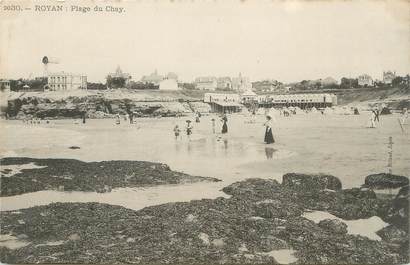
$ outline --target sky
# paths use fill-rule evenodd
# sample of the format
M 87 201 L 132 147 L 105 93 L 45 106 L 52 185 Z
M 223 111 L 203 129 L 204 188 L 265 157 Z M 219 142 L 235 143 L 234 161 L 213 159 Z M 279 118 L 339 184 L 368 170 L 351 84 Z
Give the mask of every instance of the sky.
M 397 0 L 387 1 L 205 1 L 176 0 L 172 1 L 68 1 L 63 2 L 21 1 L 21 5 L 30 6 L 57 3 L 69 7 L 73 5 L 94 7 L 98 5 L 104 8 L 108 5 L 126 8 L 122 14 L 106 12 L 96 13 L 64 12 L 60 13 L 25 11 L 13 14 L 0 11 L 0 78 L 28 78 L 42 75 L 43 67 L 41 60 L 43 56 L 58 58 L 59 64 L 49 65 L 49 71 L 62 71 L 86 74 L 90 82 L 104 82 L 106 75 L 114 71 L 118 65 L 136 81 L 157 69 L 159 73 L 176 72 L 181 80 L 189 82 L 198 76 L 237 76 L 240 72 L 254 81 L 268 78 L 286 82 L 300 81 L 306 79 L 353 77 L 366 73 L 377 79 L 381 79 L 383 70 L 394 70 L 400 75 L 410 74 L 410 2 Z

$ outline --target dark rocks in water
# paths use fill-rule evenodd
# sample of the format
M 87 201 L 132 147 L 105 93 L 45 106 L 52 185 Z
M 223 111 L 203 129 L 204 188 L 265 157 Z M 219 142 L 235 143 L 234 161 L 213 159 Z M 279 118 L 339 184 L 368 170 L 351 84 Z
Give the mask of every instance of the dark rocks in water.
M 86 191 L 109 192 L 112 188 L 127 187 L 138 187 L 159 185 L 166 184 L 177 184 L 204 181 L 219 181 L 214 178 L 195 176 L 173 171 L 165 164 L 140 161 L 113 161 L 87 162 L 71 159 L 45 159 L 23 158 L 2 158 L 0 162 L 3 165 L 16 165 L 33 163 L 43 168 L 24 169 L 11 177 L 2 177 L 1 196 L 9 196 L 50 189 L 57 190 L 61 187 L 66 191 Z
M 269 235 L 269 236 L 262 237 L 258 243 L 257 249 L 260 251 L 265 252 L 269 252 L 273 250 L 284 249 L 288 249 L 289 247 L 285 240 L 279 238 L 274 236 Z
M 283 176 L 282 181 L 282 185 L 287 186 L 285 187 L 300 189 L 308 191 L 322 190 L 327 189 L 334 190 L 336 191 L 341 189 L 342 185 L 339 179 L 331 175 L 319 174 L 309 174 L 311 175 L 306 174 L 288 173 Z
M 252 179 L 247 179 L 246 181 L 236 182 L 222 189 L 226 194 L 230 195 L 239 196 L 247 194 L 257 195 L 262 198 L 268 196 L 273 193 L 277 192 L 281 187 L 280 183 L 275 180 L 270 180 L 254 178 Z
M 364 190 L 357 188 L 350 189 L 346 189 L 336 193 L 334 202 L 328 210 L 331 213 L 341 218 L 349 220 L 367 218 L 374 216 L 380 215 L 381 211 L 385 211 L 386 206 L 382 200 L 379 200 L 374 192 L 370 190 Z
M 375 174 L 369 175 L 365 178 L 365 182 L 364 186 L 367 187 L 377 189 L 387 189 L 391 188 L 392 189 L 401 187 L 409 185 L 409 180 L 406 176 L 395 175 L 387 173 L 378 173 L 380 174 Z
M 409 194 L 409 186 L 406 186 L 401 188 L 387 211 L 385 218 L 388 222 L 393 224 L 399 228 L 402 229 L 407 232 L 409 231 L 409 203 L 410 199 Z
M 345 189 L 340 192 L 340 193 L 344 198 L 345 201 L 353 201 L 358 199 L 361 200 L 373 200 L 377 198 L 376 194 L 374 191 L 365 189 L 357 188 L 352 188 L 350 189 Z
M 321 220 L 318 224 L 318 226 L 328 231 L 339 234 L 346 234 L 347 232 L 347 225 L 341 221 L 337 219 L 324 219 L 326 220 Z
M 69 149 L 80 149 L 80 147 L 76 146 L 70 146 Z
M 390 225 L 378 231 L 377 234 L 378 235 L 385 241 L 391 243 L 398 244 L 402 244 L 409 240 L 407 232 L 393 225 Z

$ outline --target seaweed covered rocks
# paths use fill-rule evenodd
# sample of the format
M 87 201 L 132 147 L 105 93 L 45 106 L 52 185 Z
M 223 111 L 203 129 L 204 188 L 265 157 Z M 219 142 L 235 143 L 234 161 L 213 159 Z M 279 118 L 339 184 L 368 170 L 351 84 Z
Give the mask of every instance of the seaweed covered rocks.
M 328 189 L 331 190 L 339 190 L 343 187 L 339 179 L 331 175 L 327 175 L 323 174 L 312 175 L 293 173 L 288 173 L 283 176 L 282 181 L 282 185 L 290 188 L 299 189 L 302 191 L 312 191 Z
M 282 264 L 295 262 L 299 264 L 403 264 L 409 262 L 408 249 L 408 232 L 392 223 L 377 232 L 381 239 L 370 238 L 363 234 L 352 233 L 349 229 L 349 223 L 341 216 L 345 215 L 353 219 L 361 218 L 373 212 L 355 210 L 354 205 L 365 206 L 370 202 L 378 204 L 379 200 L 372 191 L 356 189 L 340 190 L 318 189 L 314 192 L 288 186 L 286 182 L 281 184 L 274 180 L 249 179 L 226 186 L 223 190 L 232 196 L 228 198 L 205 199 L 188 202 L 167 203 L 135 211 L 118 206 L 96 203 L 58 203 L 2 213 L 1 235 L 23 244 L 16 248 L 12 248 L 5 243 L 0 246 L 0 258 L 3 263 L 128 263 L 151 264 L 165 263 L 170 264 Z M 327 217 L 316 223 L 304 216 L 313 209 L 330 212 L 340 218 Z M 340 205 L 330 206 L 319 201 L 315 203 L 306 199 L 307 194 L 320 194 L 316 200 L 327 200 Z M 376 214 L 380 205 L 395 206 L 392 200 L 373 206 Z M 307 183 L 316 180 L 314 175 Z M 352 214 L 346 214 L 350 206 Z M 303 178 L 310 178 L 308 174 Z
M 191 182 L 208 181 L 219 181 L 214 178 L 194 176 L 174 171 L 164 164 L 141 161 L 116 161 L 84 162 L 72 159 L 45 159 L 23 158 L 2 158 L 0 162 L 2 166 L 1 191 L 1 196 L 9 196 L 44 190 L 88 191 L 105 192 L 109 191 L 113 188 L 126 187 L 134 187 L 149 186 L 167 184 L 179 184 Z M 24 169 L 18 170 L 13 175 L 7 174 L 15 168 L 24 165 L 32 165 Z
M 365 184 L 362 186 L 375 189 L 393 189 L 402 187 L 410 185 L 409 184 L 409 180 L 407 177 L 403 176 L 386 173 L 378 173 L 380 174 L 376 174 L 368 175 L 365 179 Z

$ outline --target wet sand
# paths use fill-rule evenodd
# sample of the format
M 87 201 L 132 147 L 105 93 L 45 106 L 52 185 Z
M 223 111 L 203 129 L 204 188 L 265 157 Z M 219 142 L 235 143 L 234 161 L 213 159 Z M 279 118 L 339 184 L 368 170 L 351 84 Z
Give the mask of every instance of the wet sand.
M 110 203 L 133 209 L 140 209 L 146 206 L 175 201 L 187 201 L 194 199 L 224 196 L 220 189 L 236 181 L 254 177 L 273 178 L 281 181 L 282 174 L 291 172 L 315 173 L 320 172 L 334 175 L 341 180 L 344 188 L 360 186 L 368 174 L 387 171 L 388 150 L 387 145 L 389 136 L 393 136 L 393 174 L 409 175 L 410 169 L 410 144 L 409 135 L 402 132 L 398 124 L 396 115 L 381 116 L 381 122 L 376 129 L 366 128 L 368 117 L 366 113 L 358 116 L 348 115 L 322 115 L 318 113 L 300 114 L 286 118 L 277 115 L 274 127 L 275 144 L 267 145 L 263 144 L 264 120 L 263 115 L 258 115 L 255 123 L 249 123 L 250 118 L 241 114 L 228 115 L 229 131 L 227 135 L 212 134 L 211 119 L 217 116 L 203 116 L 200 123 L 193 122 L 193 134 L 189 142 L 183 131 L 187 118 L 136 119 L 135 125 L 122 120 L 120 125 L 115 125 L 113 120 L 88 120 L 86 125 L 76 124 L 71 120 L 63 120 L 53 121 L 49 124 L 27 125 L 20 121 L 2 121 L 3 137 L 1 151 L 2 156 L 24 156 L 38 158 L 71 158 L 87 161 L 120 160 L 141 160 L 166 163 L 174 170 L 194 175 L 215 177 L 224 181 L 217 183 L 202 183 L 197 185 L 175 186 L 165 186 L 143 189 L 123 189 L 115 190 L 110 194 L 96 194 L 88 193 L 72 194 L 65 192 L 51 191 L 2 198 L 2 210 L 18 209 L 55 202 L 85 202 L 92 201 Z M 177 123 L 182 129 L 182 139 L 175 140 L 172 129 Z M 216 125 L 217 132 L 221 125 L 218 118 Z M 76 145 L 81 149 L 69 149 Z

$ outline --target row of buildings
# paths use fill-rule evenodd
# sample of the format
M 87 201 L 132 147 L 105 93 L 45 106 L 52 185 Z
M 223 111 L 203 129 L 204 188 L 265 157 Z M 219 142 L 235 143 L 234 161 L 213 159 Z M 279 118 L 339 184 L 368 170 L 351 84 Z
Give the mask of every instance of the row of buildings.
M 212 90 L 210 91 L 219 90 L 244 91 L 251 88 L 252 86 L 248 77 L 244 77 L 240 72 L 237 77 L 233 77 L 225 76 L 224 77 L 206 76 L 196 77 L 193 83 L 195 89 L 202 90 Z M 145 84 L 152 84 L 158 87 L 159 90 L 176 90 L 181 89 L 178 85 L 178 74 L 171 72 L 165 75 L 160 75 L 156 69 L 154 72 L 148 75 L 144 75 L 139 82 Z M 115 78 L 121 78 L 126 80 L 125 86 L 131 82 L 131 75 L 123 72 L 118 66 L 116 72 L 107 75 L 107 80 Z
M 217 90 L 222 91 L 242 92 L 252 90 L 259 92 L 286 92 L 290 89 L 299 87 L 313 89 L 318 88 L 333 87 L 339 84 L 337 80 L 331 77 L 327 77 L 323 79 L 311 80 L 303 80 L 302 82 L 286 85 L 276 80 L 268 79 L 251 83 L 249 78 L 239 73 L 237 77 L 223 76 L 219 77 L 211 76 L 202 76 L 195 78 L 194 82 L 188 83 L 192 89 L 215 91 Z M 58 72 L 45 73 L 45 77 L 42 77 L 45 81 L 41 88 L 43 90 L 60 91 L 80 89 L 87 89 L 87 76 L 82 74 L 76 74 L 62 71 Z M 144 75 L 140 80 L 136 82 L 138 85 L 145 84 L 149 84 L 151 88 L 162 90 L 180 90 L 184 85 L 178 82 L 178 74 L 171 72 L 164 75 L 159 74 L 156 69 L 154 72 L 148 75 Z M 129 83 L 133 83 L 131 74 L 122 71 L 119 65 L 114 72 L 110 73 L 106 76 L 106 85 L 100 84 L 108 89 L 112 89 L 126 87 L 132 87 Z M 396 77 L 396 72 L 390 71 L 384 71 L 382 81 L 374 80 L 370 75 L 366 74 L 361 75 L 356 79 L 346 79 L 349 80 L 355 80 L 355 84 L 361 87 L 372 86 L 376 83 L 391 84 Z M 0 82 L 3 87 L 10 87 L 10 82 L 4 80 Z M 35 89 L 29 86 L 33 84 L 26 83 L 22 88 L 28 90 Z M 342 78 L 342 85 L 344 80 L 347 78 Z M 138 89 L 144 86 L 136 86 Z
M 380 82 L 379 80 L 373 80 L 373 79 L 370 75 L 366 74 L 365 74 L 358 76 L 358 85 L 361 86 L 372 86 L 376 83 L 374 82 Z M 386 84 L 392 84 L 393 81 L 396 77 L 396 72 L 390 71 L 384 71 L 383 74 L 381 82 L 383 83 Z
M 245 91 L 253 87 L 249 78 L 243 76 L 240 72 L 237 77 L 232 77 L 227 76 L 221 77 L 207 76 L 199 77 L 195 78 L 194 84 L 196 89 L 203 90 L 212 90 L 210 91 L 218 90 Z
M 337 104 L 337 95 L 326 93 L 315 93 L 293 94 L 271 95 L 258 95 L 249 90 L 241 94 L 235 93 L 204 93 L 204 102 L 210 104 L 212 111 L 221 112 L 239 112 L 244 105 L 252 106 L 257 105 L 258 107 L 269 108 L 273 107 L 277 108 L 294 107 L 298 107 L 302 109 L 331 107 Z

